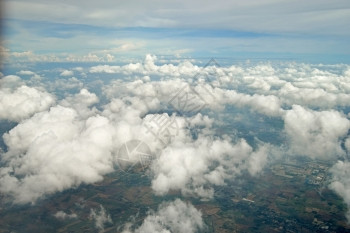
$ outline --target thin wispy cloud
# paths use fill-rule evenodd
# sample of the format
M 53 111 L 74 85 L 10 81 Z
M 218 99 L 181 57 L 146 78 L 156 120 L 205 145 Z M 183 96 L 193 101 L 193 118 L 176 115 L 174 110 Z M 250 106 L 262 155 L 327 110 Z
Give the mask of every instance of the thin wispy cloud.
M 149 1 L 146 6 L 137 0 L 126 3 L 117 3 L 113 1 L 103 1 L 98 3 L 91 1 L 58 2 L 48 1 L 5 1 L 4 30 L 5 46 L 13 53 L 31 52 L 24 60 L 47 61 L 116 61 L 110 56 L 139 56 L 148 53 L 174 55 L 176 50 L 187 49 L 192 50 L 186 56 L 200 56 L 204 54 L 219 55 L 239 58 L 262 57 L 273 59 L 284 58 L 323 62 L 332 61 L 347 61 L 350 52 L 347 45 L 350 30 L 349 26 L 350 4 L 346 1 L 341 0 L 333 2 L 325 1 L 310 1 L 302 3 L 298 1 L 251 1 L 247 2 L 235 1 L 226 2 L 222 1 L 212 3 L 200 1 L 193 1 L 189 2 L 181 1 L 176 3 L 157 1 Z M 32 38 L 29 40 L 22 40 L 22 38 Z

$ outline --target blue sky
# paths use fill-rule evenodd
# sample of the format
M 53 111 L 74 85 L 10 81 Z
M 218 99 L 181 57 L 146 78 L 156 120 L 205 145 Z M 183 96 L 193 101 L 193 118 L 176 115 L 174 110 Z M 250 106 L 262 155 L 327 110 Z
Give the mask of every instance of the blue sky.
M 264 58 L 269 59 L 287 58 L 304 61 L 331 63 L 337 62 L 350 63 L 350 49 L 348 45 L 350 37 L 350 2 L 345 0 L 329 1 L 322 0 L 303 2 L 299 1 L 269 0 L 259 1 L 255 0 L 245 1 L 182 1 L 130 1 L 126 2 L 109 0 L 99 1 L 73 1 L 12 0 L 4 2 L 2 50 L 3 55 L 18 61 L 117 61 L 122 58 L 143 57 L 146 53 L 180 57 L 226 57 L 240 59 Z

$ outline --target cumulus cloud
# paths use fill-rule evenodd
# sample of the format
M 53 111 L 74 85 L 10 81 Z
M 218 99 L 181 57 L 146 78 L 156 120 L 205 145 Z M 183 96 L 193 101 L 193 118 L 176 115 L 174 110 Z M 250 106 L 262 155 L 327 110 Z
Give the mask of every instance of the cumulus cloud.
M 268 116 L 279 116 L 281 115 L 283 111 L 281 107 L 281 103 L 278 97 L 271 95 L 257 95 L 259 94 L 250 95 L 246 94 L 238 93 L 232 90 L 225 90 L 222 98 L 222 102 L 225 103 L 231 104 L 240 107 L 250 107 L 252 110 Z
M 83 183 L 93 183 L 102 180 L 104 174 L 113 171 L 118 148 L 126 141 L 136 139 L 142 139 L 153 148 L 162 148 L 163 146 L 156 137 L 152 137 L 145 126 L 143 116 L 153 108 L 157 109 L 158 102 L 144 104 L 143 100 L 137 97 L 127 97 L 119 99 L 114 99 L 108 104 L 103 107 L 103 113 L 90 106 L 98 101 L 97 96 L 84 88 L 78 94 L 69 96 L 61 101 L 60 105 L 51 108 L 47 111 L 41 112 L 22 122 L 3 136 L 8 149 L 2 156 L 3 166 L 0 170 L 0 188 L 1 192 L 12 197 L 15 203 L 33 203 L 38 199 L 50 194 L 77 186 Z M 183 129 L 184 120 L 178 117 L 180 131 L 179 138 L 188 132 Z M 146 116 L 151 117 L 152 113 Z
M 22 85 L 25 85 L 24 81 L 18 76 L 14 75 L 9 75 L 0 79 L 1 89 L 14 89 Z
M 180 190 L 185 194 L 193 194 L 205 198 L 209 198 L 213 197 L 213 185 L 224 185 L 226 179 L 233 178 L 244 170 L 249 172 L 254 175 L 260 172 L 267 161 L 268 145 L 262 145 L 256 151 L 243 140 L 238 141 L 237 144 L 232 144 L 229 139 L 217 139 L 213 138 L 213 132 L 211 129 L 214 120 L 203 114 L 199 113 L 190 117 L 178 116 L 174 117 L 167 114 L 146 114 L 150 111 L 156 111 L 161 109 L 161 105 L 159 101 L 162 97 L 148 99 L 153 101 L 146 102 L 147 98 L 129 97 L 133 95 L 141 95 L 143 92 L 137 90 L 145 84 L 141 81 L 136 81 L 131 83 L 131 87 L 124 87 L 110 94 L 114 96 L 120 95 L 124 91 L 126 97 L 114 98 L 108 105 L 104 106 L 104 110 L 102 114 L 117 123 L 114 126 L 116 130 L 116 138 L 122 138 L 126 141 L 133 139 L 139 139 L 145 142 L 153 148 L 161 149 L 159 159 L 155 161 L 153 169 L 155 177 L 152 182 L 152 186 L 156 193 L 160 195 L 164 195 L 170 190 Z M 176 127 L 171 128 L 177 132 L 171 136 L 171 140 L 164 139 L 158 134 L 157 127 L 157 121 L 161 119 L 161 124 L 166 124 L 167 120 L 175 119 Z M 153 86 L 146 83 L 144 93 L 148 91 L 155 96 L 157 85 Z M 192 137 L 191 130 L 196 130 L 198 139 L 193 141 Z M 159 88 L 159 93 L 165 92 L 166 89 Z M 152 119 L 154 120 L 151 125 L 146 124 Z M 159 144 L 160 139 L 164 143 L 162 147 Z M 148 127 L 155 129 L 156 132 L 152 132 Z
M 201 137 L 194 141 L 183 141 L 177 140 L 162 151 L 160 156 L 153 168 L 155 176 L 152 182 L 152 189 L 159 195 L 163 195 L 172 190 L 180 190 L 184 195 L 191 194 L 204 198 L 212 198 L 214 193 L 213 185 L 224 185 L 226 180 L 234 178 L 242 173 L 245 169 L 249 170 L 251 174 L 255 174 L 261 170 L 267 159 L 267 150 L 263 147 L 254 152 L 251 146 L 245 140 L 241 139 L 235 144 L 230 143 L 230 141 L 223 139 L 214 139 L 206 137 Z
M 280 103 L 284 105 L 291 106 L 294 104 L 315 108 L 330 109 L 338 106 L 342 107 L 349 106 L 350 91 L 349 90 L 350 80 L 347 75 L 348 65 L 335 65 L 326 70 L 324 66 L 314 66 L 307 64 L 297 64 L 289 63 L 284 66 L 280 65 L 263 64 L 253 65 L 247 67 L 234 65 L 230 67 L 216 67 L 215 79 L 218 81 L 220 87 L 224 88 L 244 90 L 249 93 L 253 93 L 256 95 L 274 96 L 279 99 Z M 205 69 L 213 68 L 210 66 Z
M 18 122 L 27 118 L 28 118 L 37 112 L 43 111 L 47 109 L 55 103 L 55 97 L 45 91 L 40 90 L 36 88 L 26 86 L 21 80 L 18 76 L 5 76 L 0 81 L 0 119 L 4 119 Z
M 199 110 L 201 106 L 215 110 L 223 109 L 226 104 L 235 105 L 239 107 L 247 107 L 266 115 L 271 116 L 280 116 L 282 111 L 281 106 L 281 102 L 279 98 L 273 95 L 268 95 L 256 94 L 252 95 L 240 93 L 233 90 L 226 89 L 224 84 L 216 85 L 216 80 L 231 74 L 224 68 L 218 68 L 214 66 L 209 66 L 203 69 L 193 65 L 188 62 L 181 63 L 177 66 L 171 65 L 167 65 L 157 66 L 153 61 L 157 58 L 148 54 L 143 65 L 139 63 L 126 65 L 122 67 L 116 66 L 112 67 L 108 66 L 91 67 L 90 72 L 107 72 L 116 73 L 120 72 L 131 73 L 139 73 L 143 75 L 153 74 L 162 75 L 168 75 L 173 77 L 173 79 L 149 82 L 138 79 L 130 82 L 124 82 L 120 80 L 112 81 L 110 85 L 104 88 L 104 92 L 109 98 L 132 95 L 141 96 L 155 99 L 167 105 L 172 104 L 179 112 L 188 112 L 191 106 L 197 105 Z M 212 71 L 213 69 L 218 76 L 208 82 L 202 78 Z M 176 108 L 178 105 L 185 106 L 182 109 Z M 183 101 L 181 103 L 177 102 L 179 100 Z
M 178 199 L 174 201 L 161 204 L 156 212 L 152 211 L 149 212 L 147 217 L 142 222 L 141 226 L 137 227 L 133 225 L 135 223 L 127 223 L 122 233 L 182 233 L 182 232 L 191 233 L 202 231 L 206 228 L 206 226 L 202 219 L 202 214 L 194 206 L 189 203 L 184 202 Z
M 309 156 L 312 158 L 329 158 L 334 159 L 345 154 L 341 146 L 341 141 L 347 134 L 350 127 L 350 121 L 341 113 L 333 110 L 329 111 L 314 111 L 297 105 L 293 105 L 292 110 L 287 110 L 284 117 L 285 127 L 285 131 L 288 137 L 292 152 L 301 155 Z
M 55 217 L 60 220 L 72 219 L 76 219 L 78 217 L 77 214 L 74 213 L 68 214 L 66 212 L 62 211 L 59 211 L 55 213 L 54 216 Z
M 45 195 L 80 185 L 82 183 L 91 183 L 103 180 L 103 175 L 113 170 L 113 165 L 111 152 L 112 142 L 112 135 L 110 123 L 107 118 L 97 115 L 82 119 L 74 109 L 60 106 L 55 106 L 44 112 L 38 113 L 31 118 L 24 121 L 19 124 L 8 133 L 3 136 L 5 142 L 8 147 L 8 151 L 2 155 L 2 161 L 4 165 L 0 170 L 0 189 L 4 194 L 11 195 L 16 203 L 33 203 L 39 198 Z
M 92 109 L 89 107 L 99 102 L 99 98 L 95 94 L 90 92 L 86 89 L 81 89 L 79 93 L 74 95 L 70 95 L 68 96 L 60 102 L 60 106 L 61 105 L 65 107 L 70 107 L 78 111 L 79 115 L 85 117 L 93 115 L 97 112 L 96 108 Z
M 70 77 L 72 78 L 64 79 L 56 79 L 49 87 L 51 91 L 56 91 L 57 89 L 66 90 L 82 88 L 84 86 L 83 82 L 78 79 L 75 77 Z
M 102 55 L 95 53 L 91 53 L 91 52 L 86 55 L 81 56 L 73 54 L 71 54 L 64 58 L 58 58 L 58 60 L 68 62 L 109 62 L 114 61 L 114 56 L 110 54 L 102 54 Z M 71 76 L 74 72 L 73 71 L 69 71 L 68 70 L 67 75 Z M 66 74 L 62 75 L 65 76 L 65 75 Z
M 170 75 L 168 76 L 178 77 L 182 75 L 187 76 L 195 75 L 199 71 L 199 67 L 194 65 L 187 61 L 182 62 L 178 65 L 169 64 L 157 65 L 155 64 L 157 57 L 153 55 L 147 54 L 143 63 L 144 64 L 138 63 L 132 63 L 122 66 L 116 66 L 104 65 L 94 66 L 90 68 L 90 73 L 121 73 L 126 74 L 137 73 L 145 75 L 155 74 L 158 75 Z
M 284 102 L 290 105 L 293 104 L 299 104 L 314 107 L 328 108 L 332 108 L 336 106 L 348 106 L 350 102 L 350 95 L 342 93 L 331 93 L 321 88 L 299 88 L 290 83 L 286 83 L 281 89 L 279 95 L 282 98 Z
M 35 75 L 35 72 L 27 70 L 21 70 L 21 71 L 17 73 L 20 75 Z
M 347 138 L 346 143 L 345 141 L 345 146 L 349 154 L 350 152 L 350 138 Z
M 348 207 L 348 210 L 346 216 L 349 224 L 350 222 L 350 164 L 348 161 L 342 162 L 344 161 L 338 161 L 330 170 L 330 171 L 332 175 L 332 183 L 328 186 L 332 189 L 343 198 Z
M 103 232 L 105 224 L 111 224 L 113 223 L 111 218 L 109 214 L 108 214 L 105 209 L 101 204 L 99 210 L 91 209 L 90 214 L 90 218 L 94 220 L 95 222 L 95 227 L 100 231 L 98 232 Z
M 61 72 L 60 76 L 73 76 L 74 74 L 75 73 L 71 70 L 65 70 Z

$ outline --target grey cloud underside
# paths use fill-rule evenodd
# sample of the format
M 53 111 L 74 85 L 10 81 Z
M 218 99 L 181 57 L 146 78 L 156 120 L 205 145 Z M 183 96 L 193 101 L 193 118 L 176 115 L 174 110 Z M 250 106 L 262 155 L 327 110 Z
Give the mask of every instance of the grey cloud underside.
M 143 140 L 158 156 L 150 168 L 152 176 L 152 189 L 156 195 L 165 195 L 171 190 L 179 190 L 184 195 L 190 195 L 202 198 L 213 198 L 215 185 L 223 185 L 244 173 L 259 175 L 276 153 L 288 156 L 301 155 L 316 159 L 326 159 L 335 163 L 332 172 L 334 178 L 330 187 L 340 194 L 349 205 L 349 175 L 347 171 L 347 162 L 334 162 L 347 158 L 350 150 L 350 140 L 348 133 L 350 126 L 349 116 L 346 111 L 350 104 L 350 67 L 346 65 L 336 65 L 327 67 L 288 63 L 277 65 L 266 64 L 219 67 L 210 66 L 203 68 L 186 61 L 176 65 L 170 64 L 158 65 L 156 56 L 147 55 L 144 62 L 119 66 L 100 65 L 88 68 L 89 75 L 107 74 L 112 75 L 122 75 L 128 79 L 116 79 L 105 85 L 101 83 L 103 96 L 98 96 L 85 88 L 84 80 L 76 80 L 68 77 L 79 70 L 63 70 L 61 73 L 67 85 L 72 82 L 79 92 L 75 94 L 66 94 L 63 99 L 57 100 L 48 91 L 61 83 L 56 81 L 37 86 L 33 80 L 25 81 L 16 76 L 6 76 L 1 79 L 0 93 L 15 99 L 26 98 L 33 107 L 30 112 L 25 112 L 20 104 L 13 105 L 6 97 L 0 100 L 0 105 L 3 109 L 0 116 L 5 119 L 19 122 L 17 126 L 2 136 L 9 149 L 1 155 L 4 166 L 0 170 L 0 191 L 11 197 L 15 203 L 30 203 L 51 194 L 87 183 L 94 183 L 102 180 L 104 175 L 115 170 L 118 149 L 125 142 L 136 139 Z M 245 139 L 230 135 L 216 135 L 216 125 L 222 123 L 216 116 L 222 114 L 228 105 L 240 109 L 248 109 L 252 114 L 283 121 L 281 132 L 286 138 L 286 144 L 284 148 L 258 140 L 257 145 L 251 145 Z M 168 101 L 182 88 L 191 88 L 202 96 L 205 106 L 200 113 L 189 112 L 175 113 L 174 106 Z M 175 120 L 178 128 L 176 135 L 168 141 L 162 141 L 152 136 L 145 126 L 146 119 L 153 119 L 159 117 L 167 117 Z M 152 213 L 142 226 L 163 229 L 156 217 L 158 213 Z M 177 202 L 169 205 L 179 206 L 198 214 L 193 208 Z M 35 75 L 27 71 L 23 71 L 17 75 Z M 57 213 L 57 218 L 68 217 L 63 213 Z M 102 104 L 98 104 L 102 97 L 107 100 Z M 195 226 L 200 227 L 200 222 L 197 218 Z M 196 129 L 197 136 L 193 137 L 193 129 Z M 128 231 L 142 232 L 132 228 Z M 44 101 L 36 103 L 37 98 Z

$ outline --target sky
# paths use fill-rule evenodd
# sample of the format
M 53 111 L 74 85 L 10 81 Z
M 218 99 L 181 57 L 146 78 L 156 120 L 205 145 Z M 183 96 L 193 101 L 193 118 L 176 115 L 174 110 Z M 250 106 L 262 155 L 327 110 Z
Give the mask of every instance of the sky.
M 350 63 L 350 49 L 348 45 L 350 33 L 350 2 L 345 0 L 329 1 L 324 0 L 298 1 L 275 0 L 225 1 L 150 1 L 146 4 L 142 1 L 82 1 L 4 0 L 2 55 L 18 61 L 100 61 L 113 62 L 132 57 L 141 58 L 148 54 L 182 57 L 225 57 L 235 59 L 288 59 L 300 61 L 331 63 Z

